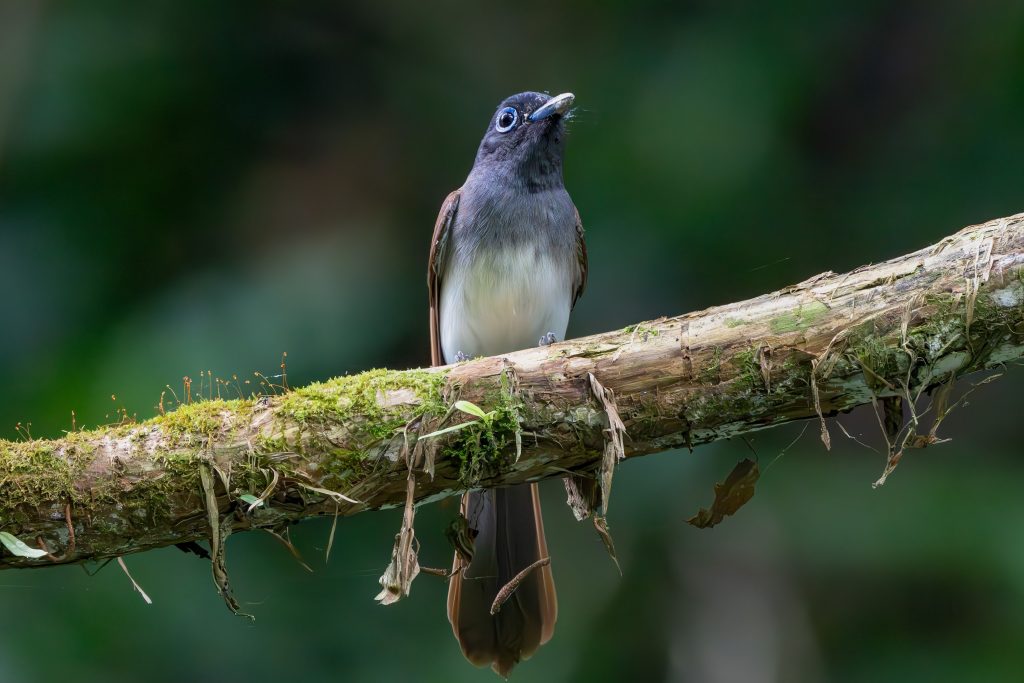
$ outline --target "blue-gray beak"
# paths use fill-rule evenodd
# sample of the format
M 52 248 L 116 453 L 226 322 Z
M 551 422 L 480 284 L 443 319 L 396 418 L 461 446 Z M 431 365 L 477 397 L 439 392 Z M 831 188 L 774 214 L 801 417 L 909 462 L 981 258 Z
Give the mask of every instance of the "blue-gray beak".
M 552 98 L 539 108 L 529 115 L 528 120 L 532 122 L 544 119 L 555 114 L 564 115 L 571 107 L 575 98 L 573 93 L 562 93 Z

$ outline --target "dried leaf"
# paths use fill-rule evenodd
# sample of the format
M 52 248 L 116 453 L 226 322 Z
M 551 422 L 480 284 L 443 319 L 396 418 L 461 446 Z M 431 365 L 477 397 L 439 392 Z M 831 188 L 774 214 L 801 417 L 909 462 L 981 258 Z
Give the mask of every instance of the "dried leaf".
M 306 489 L 325 496 L 333 500 L 336 504 L 342 502 L 353 504 L 361 504 L 361 502 L 335 491 L 315 486 L 299 481 L 297 483 L 301 486 Z
M 903 450 L 901 447 L 900 449 L 891 451 L 882 474 L 879 479 L 872 484 L 872 488 L 877 488 L 885 484 L 887 479 L 894 471 L 898 465 L 903 455 Z
M 588 373 L 591 391 L 603 408 L 605 417 L 605 446 L 599 470 L 599 477 L 601 497 L 600 507 L 602 516 L 606 515 L 610 499 L 610 494 L 615 468 L 619 461 L 625 458 L 624 445 L 625 427 L 618 413 L 614 392 L 604 387 L 592 373 Z
M 578 522 L 588 518 L 591 514 L 600 504 L 600 490 L 598 482 L 594 479 L 580 476 L 563 477 L 563 481 L 567 495 L 567 503 Z
M 375 598 L 381 605 L 390 605 L 409 595 L 412 582 L 420 571 L 417 554 L 413 524 L 415 515 L 414 498 L 415 483 L 411 466 L 407 482 L 406 502 L 402 526 L 396 537 L 390 561 L 385 571 L 379 579 L 382 589 Z
M 127 577 L 128 577 L 132 584 L 134 590 L 138 592 L 143 599 L 148 604 L 152 604 L 152 600 L 148 595 L 134 579 L 130 573 L 122 557 L 116 557 L 118 563 Z
M 811 371 L 810 384 L 813 402 L 821 427 L 821 439 L 827 450 L 831 449 L 831 441 L 829 431 L 822 410 L 817 380 L 817 371 L 819 359 L 815 358 L 811 360 Z
M 331 527 L 325 553 L 325 563 L 326 565 L 329 561 L 330 554 L 332 549 L 335 536 L 337 522 L 340 510 L 340 509 L 336 502 L 336 508 Z
M 872 395 L 872 406 L 883 432 L 886 441 L 888 454 L 886 464 L 881 476 L 872 484 L 872 488 L 877 488 L 885 484 L 887 479 L 894 471 L 898 465 L 906 448 L 922 437 L 915 433 L 916 417 L 911 406 L 912 418 L 904 434 L 904 399 L 900 396 L 876 398 Z
M 285 547 L 296 561 L 305 569 L 312 574 L 313 572 L 312 568 L 305 562 L 300 553 L 291 541 L 287 526 L 281 534 L 273 530 L 264 528 L 263 531 L 269 534 L 273 537 Z
M 212 473 L 212 466 L 208 463 L 202 462 L 199 467 L 200 477 L 205 497 L 210 529 L 211 563 L 213 580 L 219 593 L 232 613 L 254 620 L 252 615 L 241 612 L 240 607 L 232 592 L 226 566 L 225 553 L 225 543 L 232 530 L 230 522 L 226 523 L 221 522 Z
M 593 520 L 594 527 L 602 541 L 610 557 L 614 563 L 621 577 L 622 575 L 622 570 L 617 558 L 613 540 L 605 518 L 598 515 L 594 515 Z
M 248 494 L 250 499 L 246 499 L 245 495 L 240 497 L 249 504 L 245 514 L 251 514 L 256 508 L 264 505 L 266 500 L 272 495 L 280 479 L 280 474 L 276 469 L 270 469 L 272 475 L 271 480 L 259 496 L 252 496 Z M 265 475 L 268 470 L 260 469 Z
M 748 458 L 737 464 L 730 473 L 724 482 L 716 483 L 714 488 L 715 498 L 710 510 L 701 508 L 696 515 L 687 520 L 689 524 L 699 528 L 710 528 L 721 522 L 726 517 L 734 514 L 753 497 L 756 483 L 760 475 L 759 469 L 756 462 Z

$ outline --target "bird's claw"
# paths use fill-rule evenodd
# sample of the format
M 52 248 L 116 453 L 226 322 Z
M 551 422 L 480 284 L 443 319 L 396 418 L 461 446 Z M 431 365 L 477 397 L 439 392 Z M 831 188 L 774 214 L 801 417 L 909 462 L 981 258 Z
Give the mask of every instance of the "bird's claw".
M 539 339 L 538 346 L 543 347 L 548 346 L 558 341 L 556 336 L 553 332 L 549 332 L 543 336 Z

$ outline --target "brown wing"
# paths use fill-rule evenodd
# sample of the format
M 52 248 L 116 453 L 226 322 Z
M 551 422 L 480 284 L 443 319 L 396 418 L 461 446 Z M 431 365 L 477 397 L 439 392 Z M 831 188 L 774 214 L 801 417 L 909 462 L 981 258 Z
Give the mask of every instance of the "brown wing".
M 582 295 L 587 283 L 588 267 L 588 259 L 584 236 L 584 231 L 578 210 L 574 208 L 576 223 L 575 225 L 577 240 L 576 244 L 579 269 L 578 277 L 576 281 L 573 293 L 572 304 L 573 308 Z
M 441 279 L 445 267 L 446 245 L 450 227 L 454 219 L 459 203 L 461 187 L 448 195 L 442 205 L 436 221 L 431 241 L 427 273 L 430 323 L 431 361 L 433 366 L 445 365 L 441 348 L 439 318 Z

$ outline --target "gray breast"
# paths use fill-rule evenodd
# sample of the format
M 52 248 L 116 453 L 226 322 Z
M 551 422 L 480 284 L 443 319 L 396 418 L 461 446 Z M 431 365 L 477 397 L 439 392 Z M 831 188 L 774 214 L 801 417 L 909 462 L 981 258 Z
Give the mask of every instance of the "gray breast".
M 535 346 L 540 337 L 550 332 L 563 340 L 569 317 L 573 285 L 578 269 L 575 254 L 575 213 L 565 189 L 529 195 L 504 196 L 500 194 L 474 191 L 467 182 L 450 236 L 449 250 L 440 293 L 440 341 L 446 362 L 454 362 L 458 351 L 468 356 L 493 355 Z

